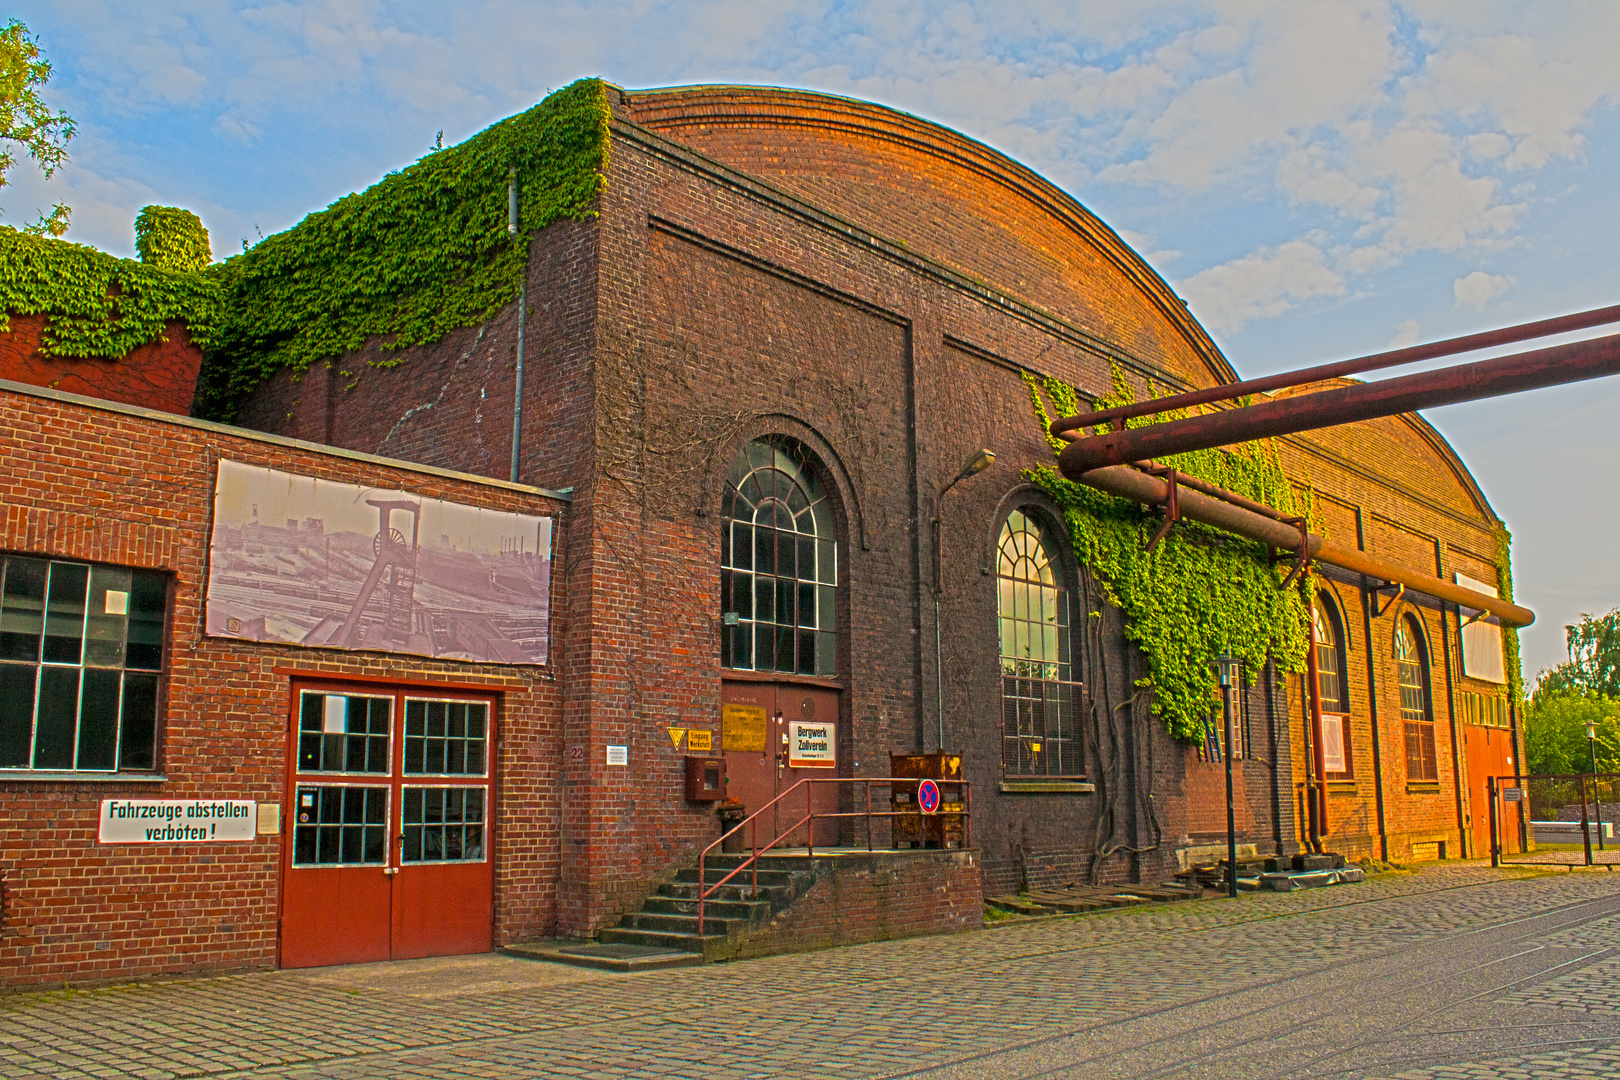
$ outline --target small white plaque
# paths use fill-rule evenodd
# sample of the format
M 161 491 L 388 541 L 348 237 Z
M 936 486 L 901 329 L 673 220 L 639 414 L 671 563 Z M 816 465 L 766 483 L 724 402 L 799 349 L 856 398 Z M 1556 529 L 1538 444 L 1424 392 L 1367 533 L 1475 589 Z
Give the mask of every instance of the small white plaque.
M 258 803 L 257 810 L 256 831 L 258 835 L 279 835 L 281 831 L 281 805 L 277 803 Z
M 170 800 L 106 799 L 101 802 L 98 838 L 101 843 L 181 844 L 253 840 L 257 819 L 256 802 L 249 800 Z
M 606 763 L 611 766 L 626 766 L 628 762 L 628 747 L 621 745 L 609 745 L 606 749 Z
M 105 594 L 105 600 L 104 609 L 106 614 L 115 615 L 126 615 L 128 611 L 128 595 L 127 591 L 109 590 Z
M 324 734 L 346 734 L 347 728 L 348 699 L 340 695 L 329 695 L 324 698 Z

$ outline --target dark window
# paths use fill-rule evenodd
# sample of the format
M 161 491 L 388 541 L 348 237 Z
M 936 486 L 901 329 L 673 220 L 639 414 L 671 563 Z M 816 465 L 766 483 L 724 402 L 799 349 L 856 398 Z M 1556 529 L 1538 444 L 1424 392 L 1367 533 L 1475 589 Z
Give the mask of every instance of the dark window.
M 822 676 L 836 676 L 836 598 L 838 553 L 830 504 L 806 454 L 794 444 L 763 438 L 750 443 L 734 461 L 728 473 L 722 509 L 722 664 L 728 668 Z
M 1341 623 L 1336 607 L 1325 592 L 1319 595 L 1313 607 L 1314 628 L 1316 639 L 1316 655 L 1323 730 L 1325 775 L 1329 779 L 1351 779 L 1353 775 L 1353 761 L 1348 716 L 1346 647 Z M 1340 762 L 1344 768 L 1334 768 Z
M 1083 748 L 1079 723 L 1082 687 L 1071 679 L 1070 598 L 1050 532 L 1030 511 L 1012 512 L 1000 533 L 998 559 L 998 609 L 1003 705 L 1003 763 L 1006 774 L 1024 776 L 1082 776 L 1084 771 Z
M 1429 679 L 1429 667 L 1420 629 L 1411 615 L 1406 615 L 1397 624 L 1394 637 L 1394 650 L 1405 735 L 1408 779 L 1414 781 L 1438 780 L 1436 748 Z
M 0 558 L 0 769 L 101 772 L 152 770 L 155 766 L 157 712 L 166 610 L 167 579 L 161 572 L 12 556 Z

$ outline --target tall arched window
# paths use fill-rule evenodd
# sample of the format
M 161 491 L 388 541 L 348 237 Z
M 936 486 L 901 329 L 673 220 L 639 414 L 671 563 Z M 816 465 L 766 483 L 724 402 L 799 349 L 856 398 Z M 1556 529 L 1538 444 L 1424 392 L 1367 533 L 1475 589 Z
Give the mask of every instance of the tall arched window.
M 1432 781 L 1438 779 L 1434 724 L 1431 703 L 1428 660 L 1421 630 L 1413 616 L 1407 614 L 1397 624 L 1394 637 L 1394 653 L 1405 733 L 1408 779 L 1414 781 Z
M 831 508 L 806 452 L 789 441 L 766 438 L 752 442 L 737 456 L 728 472 L 723 506 L 721 663 L 728 668 L 832 677 L 837 674 L 835 608 L 838 557 Z
M 1318 595 L 1313 605 L 1313 613 L 1319 690 L 1322 714 L 1323 764 L 1326 777 L 1332 779 L 1350 779 L 1354 770 L 1349 736 L 1346 653 L 1341 621 L 1334 603 L 1325 592 Z
M 1083 776 L 1083 744 L 1079 727 L 1080 686 L 1071 680 L 1070 599 L 1051 530 L 1030 511 L 1021 510 L 1011 513 L 1000 534 L 998 564 L 998 617 L 1003 695 L 1003 764 L 1009 775 Z

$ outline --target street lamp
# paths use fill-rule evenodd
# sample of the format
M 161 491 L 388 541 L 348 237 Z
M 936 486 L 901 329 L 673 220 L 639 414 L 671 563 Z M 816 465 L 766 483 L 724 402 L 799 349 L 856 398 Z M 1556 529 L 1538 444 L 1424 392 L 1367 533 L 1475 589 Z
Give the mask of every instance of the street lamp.
M 1604 849 L 1604 828 L 1601 810 L 1601 804 L 1598 793 L 1597 768 L 1595 753 L 1596 722 L 1588 719 L 1585 724 L 1589 745 L 1593 778 L 1593 799 L 1596 810 L 1599 847 L 1600 851 Z
M 1228 837 L 1228 895 L 1235 898 L 1238 894 L 1236 867 L 1236 854 L 1232 738 L 1233 738 L 1231 700 L 1233 690 L 1240 684 L 1241 660 L 1229 655 L 1222 655 L 1213 662 L 1222 698 L 1223 722 L 1223 738 L 1222 745 L 1225 764 L 1227 829 Z
M 995 460 L 995 454 L 988 449 L 981 449 L 967 462 L 953 479 L 937 494 L 935 508 L 936 512 L 932 522 L 935 543 L 934 560 L 934 606 L 936 637 L 936 706 L 938 714 L 938 752 L 944 753 L 944 725 L 941 612 L 943 542 L 940 509 L 944 495 L 960 482 L 987 469 Z

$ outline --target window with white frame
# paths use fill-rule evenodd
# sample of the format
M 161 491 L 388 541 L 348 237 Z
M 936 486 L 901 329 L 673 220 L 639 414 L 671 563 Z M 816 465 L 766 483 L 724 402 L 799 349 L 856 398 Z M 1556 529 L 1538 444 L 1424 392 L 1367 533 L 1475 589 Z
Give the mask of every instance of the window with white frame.
M 0 771 L 111 773 L 154 770 L 168 581 L 160 572 L 15 555 L 0 557 Z

